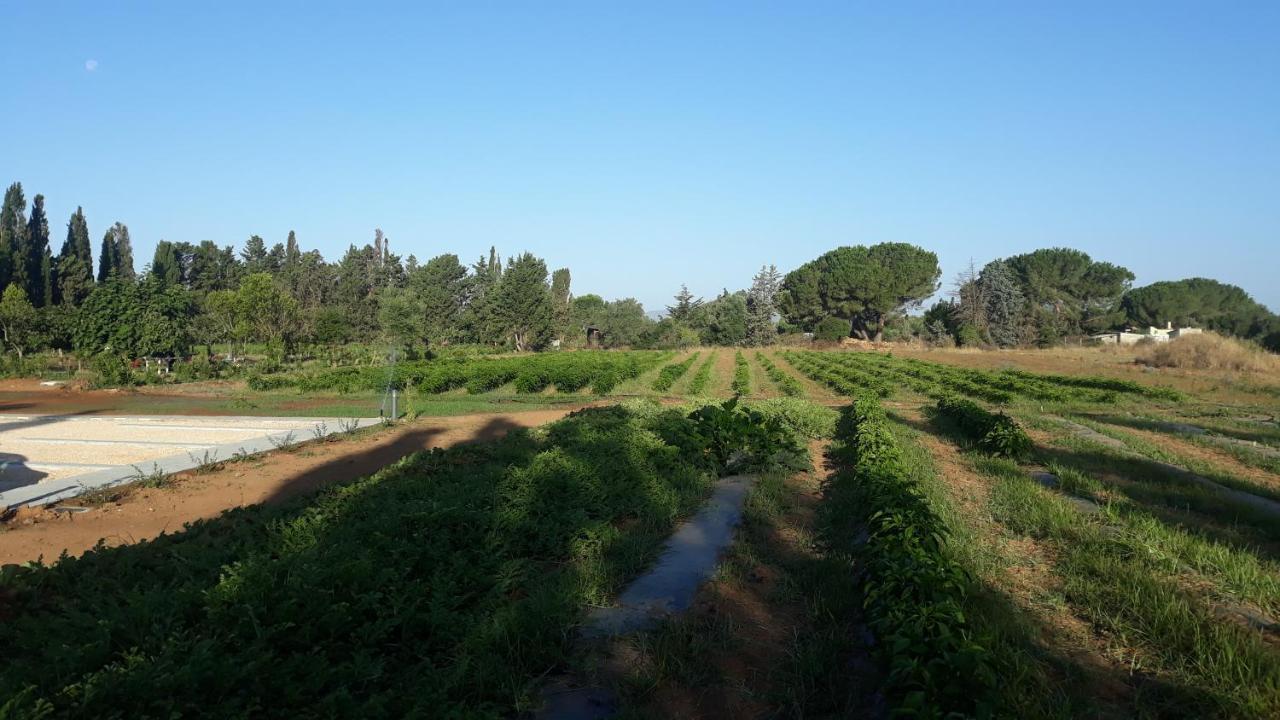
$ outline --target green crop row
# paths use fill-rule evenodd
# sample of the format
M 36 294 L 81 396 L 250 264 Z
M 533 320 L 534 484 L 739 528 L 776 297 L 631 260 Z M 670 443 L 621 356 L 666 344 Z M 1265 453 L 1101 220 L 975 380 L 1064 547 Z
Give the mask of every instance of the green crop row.
M 891 386 L 883 382 L 870 373 L 865 373 L 827 358 L 822 353 L 806 352 L 788 352 L 783 355 L 784 359 L 799 371 L 814 380 L 845 396 L 854 397 L 870 391 L 881 397 L 889 397 L 893 391 Z
M 472 394 L 489 392 L 512 382 L 520 393 L 539 393 L 550 387 L 561 393 L 578 392 L 588 387 L 598 394 L 609 393 L 619 382 L 639 376 L 669 356 L 665 353 L 651 352 L 580 351 L 508 357 L 458 357 L 397 364 L 391 367 L 344 367 L 319 372 L 261 376 L 250 379 L 249 384 L 252 389 L 265 390 L 292 387 L 304 392 L 336 392 L 343 393 L 379 391 L 389 386 L 401 389 L 409 388 L 425 394 L 433 394 L 461 388 Z
M 1008 404 L 1019 398 L 1052 402 L 1114 403 L 1119 393 L 1129 393 L 1164 399 L 1178 399 L 1181 394 L 1168 388 L 1143 386 L 1132 381 L 1092 377 L 1076 377 L 1012 370 L 990 371 L 959 367 L 909 358 L 895 357 L 891 354 L 843 352 L 821 352 L 807 351 L 796 354 L 804 356 L 826 372 L 836 374 L 854 372 L 872 376 L 891 386 L 903 385 L 918 393 L 937 399 L 947 395 L 961 395 L 996 404 Z M 831 383 L 826 378 L 814 378 L 820 381 Z
M 761 352 L 757 352 L 755 356 L 765 370 L 766 374 L 787 397 L 799 397 L 804 395 L 804 390 L 800 383 L 797 379 L 780 368 Z
M 740 350 L 735 352 L 735 372 L 731 387 L 734 393 L 740 395 L 744 395 L 750 393 L 750 370 L 748 362 Z
M 967 594 L 975 580 L 953 559 L 948 548 L 949 529 L 924 496 L 877 399 L 865 395 L 846 408 L 838 426 L 836 455 L 840 468 L 831 480 L 820 523 L 824 544 L 832 551 L 847 557 L 847 564 L 864 574 L 860 586 L 866 622 L 875 637 L 874 649 L 886 670 L 883 689 L 891 715 L 914 717 L 970 717 L 991 713 L 990 699 L 996 681 L 989 650 L 973 641 L 964 610 Z
M 978 448 L 993 455 L 1017 459 L 1025 457 L 1031 451 L 1032 443 L 1025 431 L 1013 418 L 1002 412 L 994 413 L 965 398 L 950 396 L 938 399 L 937 411 L 952 421 L 963 434 L 975 442 Z
M 710 381 L 712 368 L 716 356 L 714 352 L 711 352 L 699 367 L 694 376 L 691 380 L 688 389 L 689 394 L 696 397 L 704 393 Z
M 685 374 L 698 358 L 700 353 L 696 352 L 681 362 L 669 364 L 661 369 L 657 378 L 653 383 L 652 387 L 655 391 L 664 392 L 668 390 Z

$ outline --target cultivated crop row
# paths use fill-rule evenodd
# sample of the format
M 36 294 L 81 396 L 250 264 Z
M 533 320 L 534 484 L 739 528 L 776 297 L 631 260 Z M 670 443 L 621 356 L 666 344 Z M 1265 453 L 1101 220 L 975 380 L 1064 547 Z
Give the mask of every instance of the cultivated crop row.
M 689 395 L 698 396 L 704 393 L 710 381 L 712 369 L 716 355 L 712 351 L 702 363 L 691 380 L 688 389 Z
M 960 395 L 998 404 L 1007 404 L 1019 399 L 1055 402 L 1113 403 L 1121 393 L 1176 400 L 1181 394 L 1168 388 L 1144 386 L 1131 381 L 1092 377 L 1073 377 L 1012 370 L 992 371 L 970 369 L 877 353 L 827 353 L 803 351 L 786 353 L 787 360 L 807 375 L 841 393 L 852 396 L 862 387 L 884 396 L 894 387 L 903 386 L 923 395 L 937 399 L 952 395 Z
M 312 373 L 261 376 L 250 380 L 250 388 L 264 390 L 291 387 L 307 392 L 356 392 L 379 391 L 389 386 L 431 394 L 462 388 L 472 394 L 487 393 L 511 382 L 520 393 L 536 393 L 553 386 L 559 393 L 572 393 L 588 388 L 598 394 L 609 393 L 619 382 L 639 376 L 668 357 L 669 353 L 644 351 L 626 352 L 585 351 L 496 358 L 450 358 L 399 364 L 393 367 L 346 367 Z
M 685 374 L 698 358 L 701 353 L 695 352 L 683 361 L 667 365 L 660 370 L 657 378 L 652 385 L 655 391 L 663 392 L 667 391 Z
M 993 455 L 1020 459 L 1030 452 L 1032 443 L 1025 431 L 1013 418 L 1002 412 L 991 412 L 971 400 L 955 396 L 948 396 L 938 400 L 937 409 L 940 414 L 951 420 L 964 435 L 973 440 L 978 448 Z
M 887 671 L 883 689 L 892 714 L 915 717 L 963 717 L 981 715 L 994 682 L 990 652 L 973 641 L 964 610 L 965 594 L 974 582 L 968 572 L 954 560 L 947 547 L 950 530 L 925 497 L 878 401 L 866 394 L 846 409 L 837 433 L 839 470 L 833 478 L 825 505 L 823 530 L 828 547 L 848 557 L 848 566 L 859 568 L 862 578 L 859 587 L 867 625 L 876 637 L 874 647 Z
M 845 396 L 854 397 L 869 391 L 881 397 L 889 397 L 893 391 L 891 387 L 872 374 L 838 362 L 824 353 L 794 352 L 787 352 L 783 354 L 785 360 L 803 374 Z
M 750 392 L 750 370 L 748 362 L 740 350 L 735 353 L 735 372 L 731 387 L 734 393 L 740 395 L 744 395 Z
M 799 397 L 804 395 L 804 390 L 799 381 L 793 376 L 781 369 L 762 353 L 757 352 L 755 356 L 765 370 L 766 374 L 785 395 L 791 397 Z

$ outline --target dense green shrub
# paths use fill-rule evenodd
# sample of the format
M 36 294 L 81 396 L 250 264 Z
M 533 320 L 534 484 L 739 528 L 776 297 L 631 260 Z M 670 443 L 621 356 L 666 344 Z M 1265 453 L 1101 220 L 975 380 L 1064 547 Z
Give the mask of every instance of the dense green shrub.
M 124 357 L 118 354 L 110 352 L 103 352 L 93 357 L 90 366 L 95 375 L 94 385 L 98 387 L 105 387 L 129 385 L 134 384 L 134 377 L 128 363 Z
M 814 329 L 813 336 L 815 341 L 836 342 L 850 336 L 850 322 L 839 318 L 829 316 L 820 320 Z
M 833 435 L 839 415 L 835 409 L 817 404 L 805 399 L 790 397 L 781 397 L 751 401 L 747 405 L 750 409 L 758 413 L 767 420 L 775 420 L 791 428 L 802 436 L 810 438 L 827 438 Z
M 950 396 L 941 398 L 937 404 L 938 411 L 954 422 L 963 433 L 975 442 L 978 448 L 993 455 L 1019 459 L 1028 455 L 1032 447 L 1032 442 L 1020 425 L 1011 417 L 1002 412 L 993 413 L 965 398 Z

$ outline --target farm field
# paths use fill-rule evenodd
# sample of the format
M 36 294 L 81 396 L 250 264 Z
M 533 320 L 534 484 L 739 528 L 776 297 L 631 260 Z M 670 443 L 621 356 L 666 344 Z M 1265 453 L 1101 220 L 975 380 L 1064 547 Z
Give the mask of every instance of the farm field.
M 1280 705 L 1280 378 L 1145 370 L 1105 353 L 882 352 L 699 348 L 676 352 L 587 352 L 404 364 L 394 377 L 408 415 L 396 426 L 233 464 L 103 499 L 76 520 L 25 510 L 0 529 L 0 564 L 70 555 L 53 565 L 7 565 L 0 574 L 1 693 L 13 718 L 182 713 L 401 716 L 421 711 L 493 718 L 538 710 L 547 676 L 567 673 L 609 694 L 619 717 L 873 716 L 894 713 L 1011 717 L 1275 717 Z M 745 470 L 756 475 L 736 541 L 688 613 L 586 651 L 572 638 L 589 608 L 609 604 L 654 558 L 664 538 L 705 501 L 716 477 Z M 213 410 L 216 402 L 351 404 L 376 402 L 387 371 L 342 369 L 266 376 L 252 386 L 197 384 L 164 391 Z M 76 392 L 4 387 L 9 406 L 39 406 L 45 394 L 73 403 Z M 83 552 L 135 522 L 139 536 Z M 118 394 L 117 403 L 147 406 L 148 391 Z M 164 506 L 165 522 L 145 523 L 155 506 Z

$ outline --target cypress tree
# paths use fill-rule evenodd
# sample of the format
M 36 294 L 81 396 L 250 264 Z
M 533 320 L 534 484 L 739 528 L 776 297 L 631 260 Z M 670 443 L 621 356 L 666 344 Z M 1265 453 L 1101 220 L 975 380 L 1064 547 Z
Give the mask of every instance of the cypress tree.
M 93 274 L 92 253 L 87 224 L 82 208 L 78 207 L 69 220 L 66 240 L 62 246 L 55 265 L 57 277 L 57 291 L 61 302 L 75 306 L 79 306 L 93 288 Z
M 151 268 L 152 274 L 163 281 L 167 285 L 176 285 L 182 282 L 183 273 L 181 256 L 175 244 L 162 239 L 157 245 Z
M 776 300 L 782 280 L 781 274 L 777 270 L 775 265 L 763 267 L 754 278 L 746 299 L 747 313 L 746 339 L 748 345 L 771 345 L 777 341 L 777 330 L 773 319 L 776 312 Z
M 42 307 L 53 302 L 48 290 L 51 285 L 52 264 L 46 265 L 46 257 L 49 253 L 49 230 L 47 217 L 44 207 L 44 196 L 37 194 L 33 200 L 31 215 L 27 225 L 25 257 L 22 259 L 26 266 L 27 288 L 28 295 L 34 307 Z
M 113 232 L 115 244 L 115 263 L 118 276 L 125 280 L 134 280 L 136 276 L 131 242 L 128 227 L 122 223 L 116 222 L 113 226 Z
M 25 257 L 26 247 L 25 237 L 27 232 L 25 216 L 25 200 L 21 184 L 14 182 L 6 191 L 0 213 L 0 292 L 17 278 L 26 292 L 25 263 L 14 263 L 17 256 Z
M 97 280 L 99 284 L 105 283 L 111 277 L 117 275 L 116 261 L 118 254 L 112 229 L 108 229 L 102 239 L 99 257 Z

